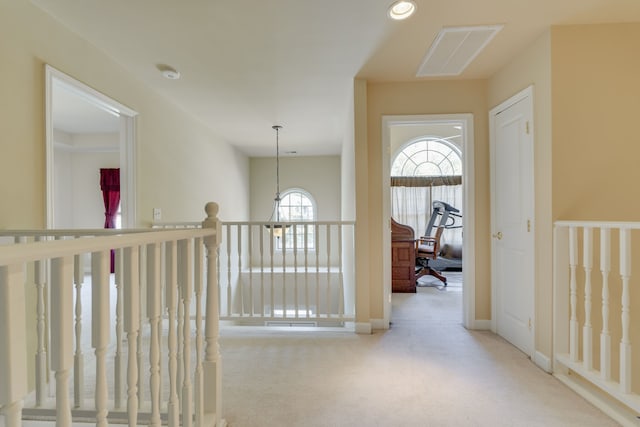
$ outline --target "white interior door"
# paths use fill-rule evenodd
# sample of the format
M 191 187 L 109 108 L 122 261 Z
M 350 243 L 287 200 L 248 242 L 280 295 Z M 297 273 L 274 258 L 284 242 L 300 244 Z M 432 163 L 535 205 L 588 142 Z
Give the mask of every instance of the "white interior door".
M 492 248 L 492 266 L 493 314 L 495 331 L 528 355 L 533 355 L 534 345 L 534 227 L 533 146 L 532 93 L 529 88 L 490 111 L 491 131 Z

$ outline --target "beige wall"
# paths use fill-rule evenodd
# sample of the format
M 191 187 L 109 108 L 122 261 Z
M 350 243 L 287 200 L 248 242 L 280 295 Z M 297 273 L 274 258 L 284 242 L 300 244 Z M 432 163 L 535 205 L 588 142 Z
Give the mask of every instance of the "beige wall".
M 640 200 L 630 193 L 640 178 L 640 169 L 637 165 L 640 152 L 638 132 L 636 128 L 640 110 L 640 24 L 630 24 L 552 27 L 553 129 L 553 219 L 639 220 Z
M 248 158 L 220 139 L 203 124 L 190 118 L 182 110 L 129 75 L 122 67 L 28 2 L 0 2 L 0 59 L 3 65 L 0 69 L 0 131 L 2 152 L 7 154 L 0 157 L 0 197 L 9 201 L 0 212 L 0 228 L 43 227 L 45 222 L 44 64 L 49 64 L 138 112 L 137 125 L 137 191 L 138 225 L 146 225 L 152 220 L 152 207 L 162 207 L 164 220 L 198 220 L 204 217 L 203 205 L 210 200 L 220 202 L 220 217 L 224 219 L 246 219 L 248 215 Z
M 317 220 L 324 221 L 336 221 L 340 219 L 341 212 L 340 203 L 340 156 L 328 156 L 306 157 L 280 157 L 280 192 L 293 188 L 301 189 L 309 193 L 315 201 L 317 206 Z M 276 188 L 276 158 L 250 158 L 250 166 L 251 220 L 256 221 L 268 221 L 272 213 Z
M 367 83 L 365 96 L 356 99 L 356 110 L 365 108 L 366 113 L 366 130 L 360 129 L 356 119 L 356 179 L 358 195 L 356 240 L 358 254 L 365 243 L 368 248 L 368 283 L 370 291 L 370 318 L 375 319 L 383 318 L 382 244 L 383 223 L 389 219 L 382 218 L 382 115 L 410 115 L 470 113 L 474 115 L 476 211 L 475 215 L 476 239 L 476 305 L 476 319 L 490 319 L 489 252 L 489 241 L 481 236 L 489 236 L 489 181 L 488 158 L 487 82 L 483 80 L 466 81 L 437 81 L 410 83 Z M 366 166 L 359 161 L 364 155 L 367 159 Z M 363 278 L 358 274 L 358 289 Z M 365 107 L 357 102 L 365 102 Z
M 552 177 L 551 147 L 551 44 L 550 33 L 548 30 L 528 48 L 523 51 L 489 80 L 488 93 L 489 110 L 529 86 L 533 84 L 534 122 L 533 126 L 534 132 L 535 242 L 535 316 L 536 350 L 549 357 L 551 356 L 552 330 L 552 249 L 551 183 Z

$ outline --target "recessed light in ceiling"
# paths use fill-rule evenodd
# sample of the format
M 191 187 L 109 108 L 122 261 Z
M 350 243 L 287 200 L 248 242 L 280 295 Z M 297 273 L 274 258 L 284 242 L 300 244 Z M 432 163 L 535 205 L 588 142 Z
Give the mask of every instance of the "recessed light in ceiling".
M 178 71 L 174 68 L 168 65 L 164 64 L 159 64 L 158 63 L 157 68 L 165 78 L 172 80 L 175 80 L 179 79 L 181 75 L 179 71 Z
M 410 17 L 414 13 L 416 9 L 416 5 L 414 1 L 408 0 L 400 0 L 395 2 L 388 8 L 388 15 L 391 19 L 398 20 L 403 20 Z

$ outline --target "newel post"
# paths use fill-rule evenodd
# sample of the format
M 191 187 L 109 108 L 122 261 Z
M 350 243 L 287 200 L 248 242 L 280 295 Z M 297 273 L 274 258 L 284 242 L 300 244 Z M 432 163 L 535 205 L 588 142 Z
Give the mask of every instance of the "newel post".
M 203 367 L 204 379 L 204 410 L 206 414 L 215 414 L 216 426 L 221 426 L 221 382 L 222 374 L 221 361 L 218 342 L 219 332 L 219 312 L 217 270 L 217 257 L 221 234 L 221 223 L 217 217 L 219 208 L 217 203 L 210 202 L 205 205 L 206 218 L 202 223 L 202 229 L 215 229 L 215 234 L 204 237 L 204 243 L 206 247 L 206 267 L 207 271 L 206 294 L 206 303 L 205 336 L 206 343 Z

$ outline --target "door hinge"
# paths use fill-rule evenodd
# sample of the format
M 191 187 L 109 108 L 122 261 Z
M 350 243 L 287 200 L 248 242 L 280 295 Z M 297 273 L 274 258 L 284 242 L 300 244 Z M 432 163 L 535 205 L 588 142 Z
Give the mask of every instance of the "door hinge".
M 530 332 L 532 329 L 532 323 L 531 318 L 529 318 L 528 323 L 528 328 Z
M 527 232 L 530 232 L 531 230 L 531 220 L 528 219 L 527 222 Z
M 529 125 L 529 121 L 526 121 L 525 126 L 526 134 L 529 134 L 530 132 Z

